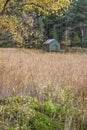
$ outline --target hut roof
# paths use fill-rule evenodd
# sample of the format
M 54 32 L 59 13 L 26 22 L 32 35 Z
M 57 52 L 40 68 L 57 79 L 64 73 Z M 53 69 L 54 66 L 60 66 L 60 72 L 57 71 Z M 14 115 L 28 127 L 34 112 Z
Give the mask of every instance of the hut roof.
M 57 41 L 54 39 L 49 39 L 45 42 L 43 43 L 45 44 L 49 44 L 53 42 L 53 41 Z

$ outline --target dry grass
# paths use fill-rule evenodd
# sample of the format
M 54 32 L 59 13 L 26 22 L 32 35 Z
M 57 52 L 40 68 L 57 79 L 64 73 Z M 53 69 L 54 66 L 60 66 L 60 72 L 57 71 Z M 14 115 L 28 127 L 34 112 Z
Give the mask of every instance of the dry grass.
M 57 109 L 59 107 L 58 112 L 59 116 L 58 119 L 58 123 L 62 122 L 64 126 L 64 130 L 86 130 L 87 124 L 87 53 L 79 52 L 74 53 L 70 52 L 66 53 L 47 53 L 47 52 L 23 49 L 0 49 L 0 97 L 7 97 L 19 95 L 29 95 L 37 98 L 41 101 L 46 101 L 47 97 L 50 102 L 49 98 L 51 98 L 55 105 L 56 102 Z M 53 109 L 53 106 L 51 102 L 52 107 Z M 49 110 L 51 109 L 48 106 Z M 17 105 L 18 107 L 18 102 Z
M 29 50 L 25 49 L 0 49 L 0 97 L 8 97 L 14 95 L 30 95 L 34 96 L 36 95 L 40 97 L 43 97 L 43 93 L 44 93 L 49 90 L 50 91 L 54 94 L 56 95 L 56 92 L 59 87 L 70 86 L 76 88 L 76 89 L 79 88 L 79 92 L 84 91 L 85 94 L 87 94 L 87 54 L 85 53 L 47 53 L 36 51 Z

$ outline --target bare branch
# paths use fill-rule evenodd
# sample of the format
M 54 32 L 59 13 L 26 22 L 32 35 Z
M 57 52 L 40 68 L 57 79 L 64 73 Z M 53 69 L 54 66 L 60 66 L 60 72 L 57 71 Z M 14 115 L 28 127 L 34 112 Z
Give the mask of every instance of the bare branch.
M 6 7 L 10 0 L 6 0 L 2 10 L 1 13 L 2 14 L 3 14 L 6 8 Z

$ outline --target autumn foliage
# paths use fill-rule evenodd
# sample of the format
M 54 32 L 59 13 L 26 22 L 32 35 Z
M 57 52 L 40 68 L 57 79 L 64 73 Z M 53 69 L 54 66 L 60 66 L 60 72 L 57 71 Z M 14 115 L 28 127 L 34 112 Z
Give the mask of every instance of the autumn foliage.
M 50 0 L 23 0 L 19 1 L 11 0 L 0 0 L 0 46 L 7 47 L 7 45 L 11 47 L 23 47 L 27 46 L 27 43 L 32 43 L 33 45 L 38 43 L 42 43 L 40 42 L 43 41 L 43 35 L 40 30 L 40 27 L 38 21 L 39 17 L 42 15 L 46 16 L 47 15 L 54 14 L 58 15 L 62 15 L 63 11 L 67 9 L 70 4 L 70 0 Z M 32 19 L 31 17 L 32 15 Z
M 24 1 L 22 0 L 19 2 L 12 0 L 1 0 L 0 3 L 0 8 L 1 12 L 3 9 L 3 11 L 8 10 L 8 9 L 13 7 L 18 8 L 22 8 L 31 10 L 32 9 L 36 9 L 40 12 L 42 12 L 46 14 L 51 13 L 57 12 L 56 13 L 60 10 L 62 9 L 66 9 L 70 4 L 70 1 L 72 0 L 65 0 L 67 1 L 63 0 L 26 0 Z

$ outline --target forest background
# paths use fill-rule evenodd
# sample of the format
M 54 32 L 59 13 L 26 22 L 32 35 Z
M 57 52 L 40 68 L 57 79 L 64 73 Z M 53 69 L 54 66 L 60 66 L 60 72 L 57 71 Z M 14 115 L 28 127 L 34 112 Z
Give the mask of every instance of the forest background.
M 60 45 L 69 46 L 74 46 L 87 47 L 87 0 L 65 0 L 67 1 L 61 0 L 57 1 L 49 0 L 37 0 L 39 1 L 33 0 L 34 1 L 28 0 L 30 1 L 22 0 L 19 1 L 15 0 L 1 0 L 0 3 L 0 47 L 18 47 L 37 48 L 41 48 L 44 41 L 48 39 L 52 39 L 53 38 L 57 40 L 62 44 Z

